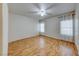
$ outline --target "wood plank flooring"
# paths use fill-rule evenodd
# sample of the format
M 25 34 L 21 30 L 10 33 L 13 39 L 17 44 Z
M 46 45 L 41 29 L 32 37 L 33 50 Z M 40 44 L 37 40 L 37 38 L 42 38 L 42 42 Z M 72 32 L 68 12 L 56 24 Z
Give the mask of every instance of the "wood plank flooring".
M 77 55 L 77 50 L 75 44 L 73 43 L 60 40 L 47 37 L 43 36 L 38 36 L 36 37 L 25 39 L 20 40 L 12 42 L 13 43 L 9 43 L 8 55 L 11 56 L 73 56 Z

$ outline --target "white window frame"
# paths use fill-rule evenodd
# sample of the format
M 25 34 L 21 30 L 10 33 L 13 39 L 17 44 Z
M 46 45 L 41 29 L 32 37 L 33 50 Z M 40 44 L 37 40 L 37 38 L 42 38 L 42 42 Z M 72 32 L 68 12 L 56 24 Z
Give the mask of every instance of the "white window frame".
M 62 20 L 60 21 L 60 33 L 61 35 L 65 35 L 65 36 L 73 36 L 73 20 Z M 69 24 L 68 21 L 72 22 L 72 23 L 70 24 L 71 26 L 69 26 Z M 63 23 L 63 25 L 61 23 L 66 21 L 66 24 Z M 72 29 L 69 29 L 69 27 L 71 27 Z M 63 25 L 65 26 L 63 27 Z M 63 27 L 63 28 L 62 28 Z M 67 28 L 68 28 L 68 29 Z M 68 31 L 67 31 L 68 30 Z M 70 31 L 71 30 L 71 31 Z
M 41 33 L 44 33 L 45 31 L 45 23 L 43 22 L 40 23 L 40 28 L 39 28 Z
M 63 15 L 59 17 L 60 23 L 63 21 L 69 21 L 68 20 L 72 22 L 70 25 L 72 25 L 70 27 L 72 27 L 71 31 L 73 31 L 69 33 L 66 31 L 68 33 L 61 33 L 62 29 L 61 31 L 61 23 L 60 26 L 60 34 L 63 36 L 69 36 L 70 37 L 71 35 L 71 38 L 74 34 L 73 30 L 74 32 L 73 26 L 74 28 L 73 24 L 74 26 L 73 21 L 73 17 L 71 13 L 71 15 L 65 14 L 67 15 Z M 69 25 L 67 24 L 68 22 L 65 24 L 65 27 L 69 27 Z M 70 33 L 71 33 L 71 34 L 70 35 Z

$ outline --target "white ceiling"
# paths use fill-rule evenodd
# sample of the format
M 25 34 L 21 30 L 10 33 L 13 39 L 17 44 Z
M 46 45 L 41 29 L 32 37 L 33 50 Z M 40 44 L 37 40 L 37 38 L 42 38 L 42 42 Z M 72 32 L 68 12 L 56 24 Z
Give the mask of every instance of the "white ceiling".
M 74 3 L 38 3 L 40 4 L 36 3 L 12 3 L 8 4 L 9 6 L 9 12 L 12 13 L 13 13 L 25 16 L 36 19 L 44 19 L 49 18 L 53 16 L 59 15 L 67 12 L 73 11 L 75 8 L 74 9 L 75 5 Z M 45 9 L 47 13 L 47 15 L 43 16 L 43 17 L 36 13 L 42 8 Z

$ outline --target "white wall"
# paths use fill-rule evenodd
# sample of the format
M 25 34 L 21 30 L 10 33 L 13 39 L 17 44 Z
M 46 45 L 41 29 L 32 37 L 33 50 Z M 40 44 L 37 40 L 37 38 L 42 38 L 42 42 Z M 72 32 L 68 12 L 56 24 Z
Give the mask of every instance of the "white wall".
M 75 44 L 77 45 L 78 53 L 79 56 L 79 4 L 77 4 L 76 6 L 76 10 L 75 23 Z
M 9 14 L 9 42 L 10 42 L 21 39 L 33 36 L 38 35 L 37 24 L 38 26 L 38 20 L 32 19 L 25 16 L 18 15 L 14 14 Z
M 60 19 L 59 21 L 58 17 L 53 17 L 49 19 L 45 19 L 44 22 L 45 20 L 45 33 L 42 34 L 44 35 L 55 38 L 68 41 L 72 41 L 71 37 L 61 35 L 60 32 Z
M 45 22 L 45 33 L 42 34 L 44 34 L 52 37 L 56 37 L 59 32 L 59 26 L 57 25 L 59 25 L 58 21 L 56 17 L 52 17 L 54 18 L 46 19 Z

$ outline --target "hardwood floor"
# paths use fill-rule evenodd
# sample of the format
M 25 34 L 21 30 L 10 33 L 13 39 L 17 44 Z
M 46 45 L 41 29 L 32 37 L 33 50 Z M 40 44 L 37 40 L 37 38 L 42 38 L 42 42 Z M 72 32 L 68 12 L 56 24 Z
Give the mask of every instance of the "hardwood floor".
M 39 36 L 35 37 L 26 39 L 19 40 L 11 43 L 9 43 L 8 55 L 11 56 L 69 56 L 67 55 L 72 56 L 73 56 L 77 55 L 77 51 L 76 47 L 74 43 L 64 41 L 51 38 L 43 36 Z

